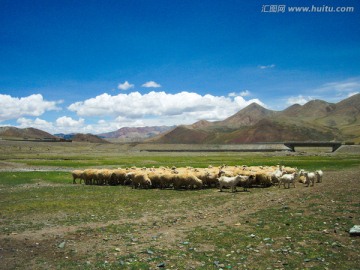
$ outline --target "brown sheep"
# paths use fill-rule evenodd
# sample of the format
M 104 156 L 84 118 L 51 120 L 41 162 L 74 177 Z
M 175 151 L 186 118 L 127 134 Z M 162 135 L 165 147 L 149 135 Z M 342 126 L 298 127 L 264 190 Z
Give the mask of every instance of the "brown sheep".
M 174 177 L 174 181 L 173 186 L 174 184 L 174 189 L 178 189 L 183 188 L 188 189 L 188 188 L 192 189 L 197 188 L 197 189 L 201 189 L 203 185 L 202 181 L 194 175 L 189 173 L 187 174 L 178 174 Z
M 137 174 L 133 174 L 131 179 L 132 181 L 132 187 L 133 189 L 140 188 L 150 188 L 152 184 L 150 179 L 147 174 L 148 173 L 141 173 Z
M 76 179 L 79 179 L 79 183 L 81 184 L 81 180 L 83 180 L 82 177 L 83 171 L 81 170 L 74 170 L 73 172 L 72 170 L 73 184 L 76 184 Z
M 95 183 L 96 180 L 97 182 L 97 170 L 93 169 L 88 169 L 84 170 L 82 174 L 82 178 L 84 181 L 86 185 L 91 185 Z

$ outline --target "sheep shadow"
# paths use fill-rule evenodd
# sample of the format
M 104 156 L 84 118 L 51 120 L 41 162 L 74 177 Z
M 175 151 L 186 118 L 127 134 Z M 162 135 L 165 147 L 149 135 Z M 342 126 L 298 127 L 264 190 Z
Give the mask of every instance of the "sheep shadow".
M 233 192 L 232 193 L 231 189 L 225 189 L 224 191 L 224 187 L 222 191 L 220 190 L 217 191 L 220 193 L 229 193 L 233 194 L 242 193 L 248 193 L 252 191 L 248 190 L 236 190 Z

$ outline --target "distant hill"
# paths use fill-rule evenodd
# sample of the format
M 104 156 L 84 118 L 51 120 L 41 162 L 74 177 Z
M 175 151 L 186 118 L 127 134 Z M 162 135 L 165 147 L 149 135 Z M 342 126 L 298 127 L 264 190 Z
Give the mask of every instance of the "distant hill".
M 58 134 L 54 134 L 54 136 L 67 140 L 72 140 L 75 135 L 75 133 L 66 134 L 62 133 L 56 133 Z
M 25 128 L 23 129 L 14 127 L 10 127 L 0 127 L 0 137 L 5 139 L 24 140 L 40 140 L 47 141 L 51 140 L 60 141 L 60 139 L 73 140 L 71 141 L 79 142 L 102 143 L 109 143 L 109 142 L 94 135 L 90 134 L 56 134 L 60 136 L 51 135 L 51 134 L 41 130 L 33 128 Z
M 72 141 L 75 142 L 80 142 L 97 143 L 111 143 L 103 139 L 98 137 L 98 136 L 90 134 L 85 134 L 77 133 L 79 134 L 75 134 L 72 138 Z
M 146 139 L 154 137 L 171 129 L 175 127 L 173 126 L 148 126 L 146 127 L 124 127 L 112 132 L 98 134 L 99 137 L 107 139 L 112 139 L 111 141 L 127 142 L 142 141 Z
M 3 127 L 0 127 L 0 137 L 4 138 L 23 139 L 59 139 L 59 138 L 44 131 L 38 129 L 32 128 L 19 128 L 7 126 Z
M 199 121 L 191 125 L 179 126 L 170 131 L 148 140 L 148 142 L 161 143 L 241 143 L 268 142 L 295 141 L 330 141 L 332 140 L 360 142 L 360 93 L 337 103 L 330 103 L 320 100 L 313 100 L 303 105 L 296 104 L 289 107 L 282 111 L 275 111 L 269 110 L 255 103 L 253 103 L 223 121 L 210 122 L 206 121 Z

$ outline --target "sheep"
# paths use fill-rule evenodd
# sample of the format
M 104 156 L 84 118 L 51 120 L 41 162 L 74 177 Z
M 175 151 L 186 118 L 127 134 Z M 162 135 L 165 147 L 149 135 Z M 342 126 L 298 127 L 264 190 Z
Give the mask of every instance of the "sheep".
M 82 177 L 83 171 L 81 170 L 74 170 L 73 172 L 72 170 L 73 184 L 76 184 L 76 179 L 79 179 L 79 183 L 81 184 L 81 180 L 83 180 Z
M 83 171 L 79 170 L 72 171 L 73 183 L 76 184 L 78 178 L 87 185 L 132 185 L 133 188 L 145 187 L 164 188 L 190 188 L 217 187 L 219 184 L 219 179 L 231 178 L 235 178 L 239 175 L 243 177 L 242 181 L 237 182 L 238 186 L 244 187 L 244 190 L 252 185 L 269 186 L 274 183 L 278 183 L 278 178 L 284 173 L 281 166 L 247 166 L 243 165 L 229 166 L 226 165 L 218 167 L 209 166 L 205 168 L 186 167 L 178 168 L 174 166 L 170 167 L 151 168 L 141 167 L 134 167 L 123 169 L 87 169 Z M 151 184 L 137 182 L 142 176 L 138 179 L 134 179 L 139 175 L 143 175 L 146 174 Z M 232 187 L 232 192 L 236 191 L 236 187 L 222 183 L 221 192 L 223 187 Z M 290 171 L 297 169 L 288 167 L 285 170 Z M 322 173 L 320 170 L 318 176 Z
M 191 188 L 189 189 L 198 188 L 198 189 L 202 188 L 203 184 L 203 182 L 191 172 L 183 172 L 185 171 L 182 172 L 172 176 L 173 185 L 174 189 L 179 189 L 184 188 L 186 189 Z
M 175 176 L 176 175 L 171 173 L 165 172 L 160 175 L 160 184 L 161 188 L 169 188 L 173 187 L 174 180 Z
M 198 176 L 198 178 L 202 180 L 205 185 L 210 188 L 211 187 L 217 187 L 219 183 L 218 181 L 217 174 L 215 172 L 211 172 L 207 171 L 206 174 L 207 175 L 203 178 L 202 178 Z
M 203 184 L 204 187 L 209 187 L 216 186 L 217 182 L 217 174 L 212 172 L 207 169 L 193 169 L 191 173 L 201 180 Z
M 270 176 L 271 176 L 271 182 L 274 184 L 279 184 L 280 186 L 280 177 L 285 173 L 281 170 L 283 169 L 282 166 L 280 167 L 273 172 L 272 172 Z
M 322 170 L 319 170 L 315 171 L 315 173 L 317 177 L 317 183 L 321 183 L 322 181 L 323 175 L 323 171 Z
M 297 172 L 298 170 L 297 168 L 287 167 L 282 167 L 282 171 L 286 173 L 287 174 L 292 174 Z
M 251 176 L 246 176 L 239 175 L 232 177 L 222 176 L 218 178 L 220 191 L 221 193 L 223 187 L 230 187 L 232 191 L 233 193 L 234 191 L 235 193 L 237 184 L 241 181 L 248 182 L 250 177 Z M 247 187 L 246 184 L 245 186 L 244 184 L 244 191 Z
M 296 173 L 289 174 L 285 174 L 280 177 L 279 182 L 279 189 L 282 182 L 284 186 L 285 189 L 285 184 L 288 184 L 288 188 L 290 188 L 290 184 L 293 183 L 295 189 L 295 182 L 298 176 L 298 173 L 294 172 Z
M 256 177 L 253 173 L 252 175 L 240 175 L 241 177 L 240 182 L 239 180 L 238 186 L 243 187 L 243 190 L 246 191 L 247 191 L 248 186 L 249 187 L 251 187 L 251 183 L 256 179 Z
M 84 170 L 81 176 L 81 177 L 84 181 L 86 185 L 92 185 L 96 180 L 97 182 L 97 170 L 93 169 L 87 169 L 85 170 Z
M 151 181 L 147 174 L 145 173 L 141 173 L 137 174 L 132 174 L 132 179 L 131 177 L 132 183 L 132 188 L 135 189 L 139 187 L 140 188 L 150 188 L 151 186 Z
M 111 176 L 110 175 L 109 185 L 124 185 L 127 178 L 126 177 L 126 170 L 120 169 L 115 169 L 117 170 L 113 170 Z
M 317 177 L 316 173 L 312 172 L 304 172 L 304 175 L 306 179 L 307 188 L 310 184 L 311 181 L 312 185 L 313 186 L 314 186 L 315 180 Z
M 266 173 L 257 173 L 256 176 L 256 181 L 260 186 L 265 187 L 270 187 L 272 184 L 272 180 L 270 179 L 272 179 L 271 175 L 270 175 Z
M 303 169 L 302 168 L 299 172 L 298 182 L 301 183 L 306 184 L 306 179 L 305 174 L 304 176 L 305 170 Z
M 97 184 L 100 185 L 108 185 L 109 181 L 110 179 L 111 181 L 112 170 L 104 169 L 100 170 L 98 170 L 97 175 Z
M 153 170 L 152 172 L 148 173 L 148 175 L 152 183 L 152 187 L 155 188 L 165 189 L 166 188 L 171 188 L 173 184 L 173 178 L 174 178 L 176 174 L 173 170 L 172 172 L 167 170 L 164 168 L 159 168 L 159 170 Z

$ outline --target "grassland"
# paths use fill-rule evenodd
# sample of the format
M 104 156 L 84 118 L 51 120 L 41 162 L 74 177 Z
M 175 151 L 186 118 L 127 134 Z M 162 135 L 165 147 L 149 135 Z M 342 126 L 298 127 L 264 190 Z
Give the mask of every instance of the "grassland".
M 70 145 L 53 144 L 9 145 L 1 144 L 0 160 L 0 269 L 221 269 L 357 269 L 360 264 L 360 238 L 349 236 L 348 231 L 354 224 L 360 224 L 360 156 L 331 154 L 291 155 L 284 153 L 248 154 L 228 153 L 151 153 L 130 151 L 124 146 L 110 146 L 79 144 L 71 149 Z M 133 190 L 128 187 L 122 187 L 73 185 L 69 170 L 73 168 L 133 166 L 184 166 L 204 167 L 210 164 L 215 165 L 228 164 L 266 165 L 281 164 L 308 169 L 322 168 L 325 172 L 323 183 L 307 188 L 299 184 L 296 188 L 287 189 L 272 187 L 264 189 L 254 187 L 248 192 L 229 193 L 211 189 L 192 191 L 156 190 Z

